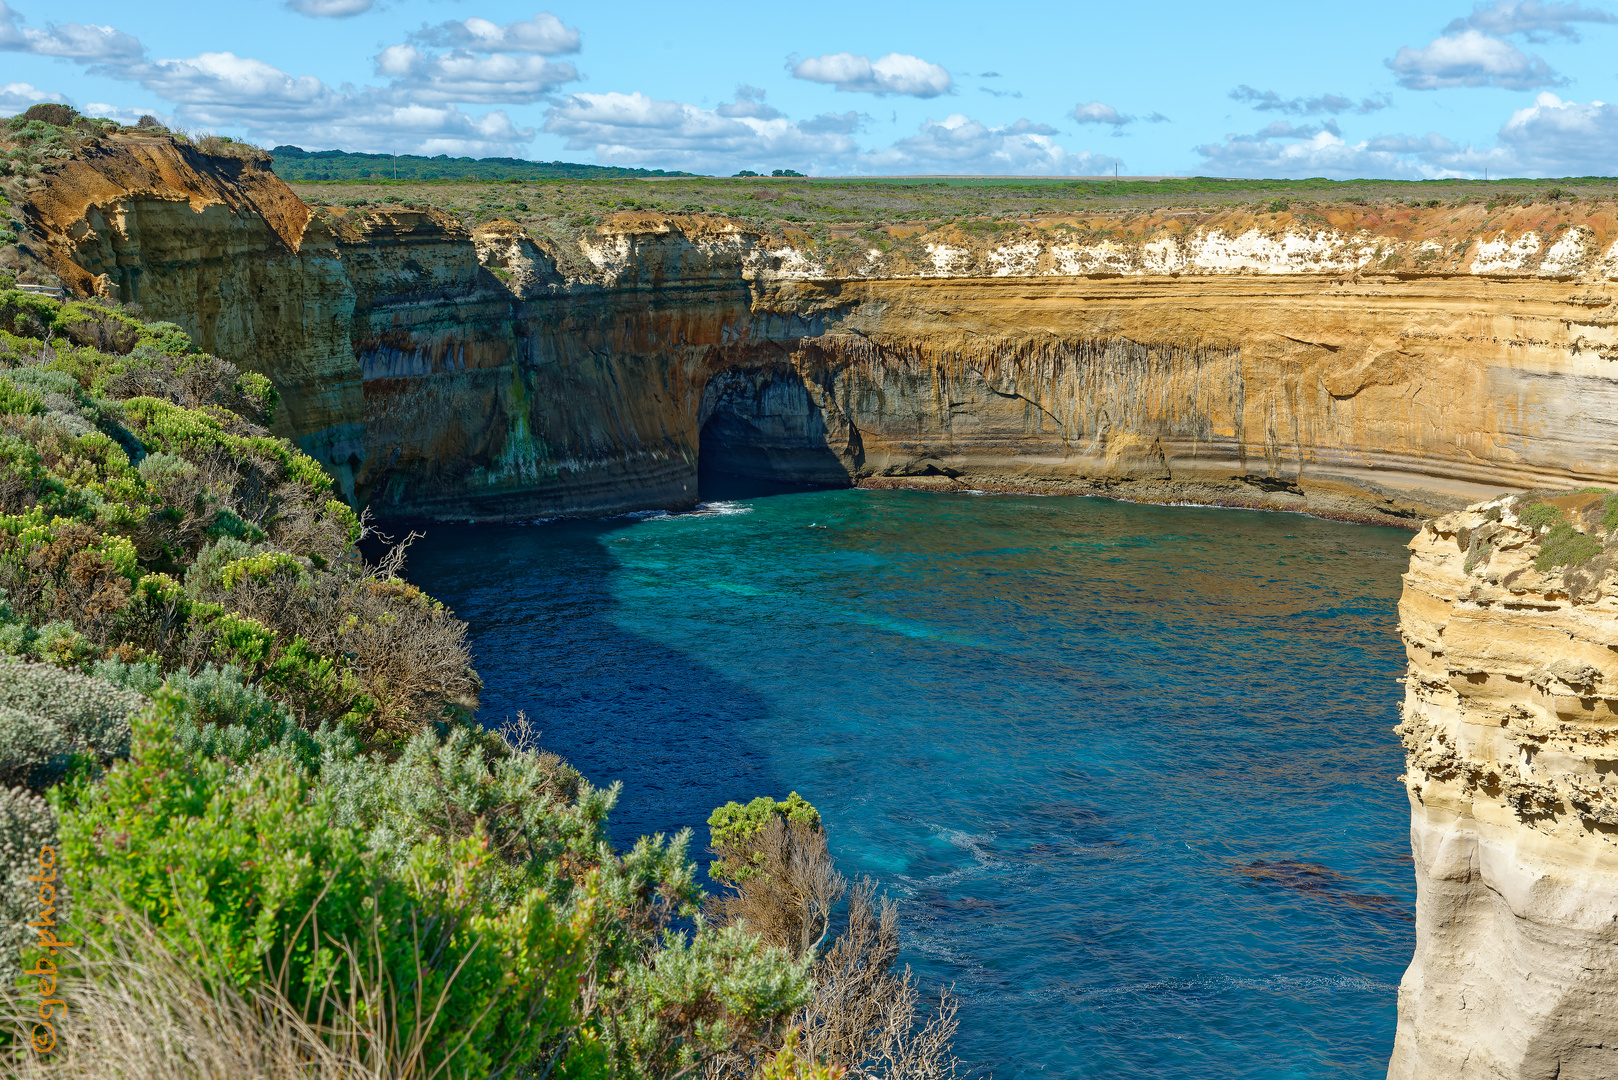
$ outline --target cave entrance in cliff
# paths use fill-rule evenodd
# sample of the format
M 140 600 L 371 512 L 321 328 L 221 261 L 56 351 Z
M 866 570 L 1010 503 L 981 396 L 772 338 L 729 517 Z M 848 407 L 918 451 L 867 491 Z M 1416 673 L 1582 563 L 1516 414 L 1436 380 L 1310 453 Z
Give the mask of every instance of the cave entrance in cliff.
M 699 495 L 705 501 L 746 498 L 820 488 L 839 488 L 851 486 L 850 471 L 833 447 L 825 415 L 801 375 L 789 368 L 780 370 L 724 371 L 715 375 L 704 392 L 698 452 Z

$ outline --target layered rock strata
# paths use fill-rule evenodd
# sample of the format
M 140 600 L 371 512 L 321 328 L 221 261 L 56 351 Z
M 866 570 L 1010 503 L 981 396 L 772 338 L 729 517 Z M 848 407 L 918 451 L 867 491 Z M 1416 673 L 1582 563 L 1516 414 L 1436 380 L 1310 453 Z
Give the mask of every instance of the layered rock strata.
M 1509 487 L 1618 480 L 1618 449 L 1606 435 L 1618 408 L 1610 357 L 1618 357 L 1617 224 L 1606 210 L 1552 230 L 1529 209 L 1496 216 L 1335 206 L 1317 215 L 1167 214 L 1055 221 L 985 237 L 950 226 L 897 239 L 887 250 L 701 215 L 619 214 L 581 235 L 558 239 L 497 220 L 472 232 L 438 211 L 308 208 L 254 162 L 220 162 L 164 141 L 119 137 L 53 170 L 22 197 L 32 234 L 72 289 L 120 296 L 187 328 L 204 347 L 271 376 L 283 395 L 278 427 L 328 465 L 354 500 L 396 518 L 502 520 L 691 505 L 700 461 L 788 482 L 1091 492 L 1155 501 L 1225 502 L 1404 524 Z
M 1618 1075 L 1618 550 L 1604 542 L 1607 527 L 1618 531 L 1618 499 L 1584 493 L 1529 505 L 1520 497 L 1487 501 L 1429 523 L 1416 536 L 1399 610 L 1409 660 L 1402 720 L 1418 894 L 1415 956 L 1400 988 L 1397 1038 L 1389 1080 L 1607 1080 Z M 1546 534 L 1547 507 L 1572 525 Z M 1563 555 L 1575 564 L 1549 567 Z

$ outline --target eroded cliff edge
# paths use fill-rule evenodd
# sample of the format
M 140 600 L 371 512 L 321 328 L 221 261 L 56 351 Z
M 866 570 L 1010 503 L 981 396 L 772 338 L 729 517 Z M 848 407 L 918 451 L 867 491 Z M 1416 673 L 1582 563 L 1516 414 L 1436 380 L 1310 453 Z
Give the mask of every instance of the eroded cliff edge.
M 1402 722 L 1417 886 L 1416 953 L 1400 988 L 1397 1038 L 1389 1080 L 1602 1080 L 1618 1075 L 1618 530 L 1618 495 L 1587 493 L 1541 499 L 1502 497 L 1428 523 L 1415 538 L 1399 612 L 1409 660 Z
M 985 239 L 948 225 L 886 253 L 704 215 L 617 214 L 564 244 L 498 220 L 472 232 L 437 210 L 307 208 L 258 162 L 214 159 L 163 139 L 122 136 L 55 166 L 19 194 L 34 245 L 75 292 L 116 296 L 184 326 L 204 347 L 272 377 L 283 396 L 279 427 L 332 469 L 354 500 L 393 518 L 504 520 L 688 506 L 697 498 L 697 462 L 786 481 L 1097 492 L 1156 501 L 1225 502 L 1406 524 L 1503 489 L 1618 480 L 1618 446 L 1607 436 L 1618 406 L 1610 358 L 1618 356 L 1618 226 L 1609 208 L 1553 230 L 1527 210 L 1484 227 L 1449 213 L 1332 207 L 1326 227 L 1242 212 L 1150 214 L 1029 228 Z

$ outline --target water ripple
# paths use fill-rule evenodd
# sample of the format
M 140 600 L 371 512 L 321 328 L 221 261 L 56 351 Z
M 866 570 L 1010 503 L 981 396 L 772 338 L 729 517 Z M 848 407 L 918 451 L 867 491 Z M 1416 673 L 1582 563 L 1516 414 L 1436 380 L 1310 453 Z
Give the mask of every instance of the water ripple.
M 1411 954 L 1413 897 L 1393 679 L 1403 665 L 1393 622 L 1406 535 L 1288 515 L 1126 505 L 1081 498 L 965 497 L 896 492 L 814 492 L 764 498 L 712 497 L 695 512 L 520 528 L 436 529 L 413 550 L 412 577 L 470 621 L 488 720 L 524 711 L 594 782 L 624 781 L 615 837 L 701 825 L 714 804 L 796 789 L 822 809 L 844 871 L 874 874 L 900 903 L 904 957 L 928 989 L 950 983 L 964 999 L 958 1052 L 998 1077 L 1381 1078 L 1392 1043 L 1397 982 Z

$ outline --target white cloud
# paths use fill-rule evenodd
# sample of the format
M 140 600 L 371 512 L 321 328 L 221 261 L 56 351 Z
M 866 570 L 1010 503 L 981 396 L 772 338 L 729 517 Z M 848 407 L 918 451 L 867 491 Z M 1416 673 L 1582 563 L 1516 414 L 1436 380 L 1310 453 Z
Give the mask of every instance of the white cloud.
M 1098 101 L 1093 101 L 1087 104 L 1077 105 L 1070 115 L 1080 124 L 1104 124 L 1120 127 L 1134 122 L 1136 117 L 1120 113 L 1116 108 Z
M 418 102 L 392 88 L 337 91 L 313 76 L 294 77 L 264 62 L 227 53 L 205 53 L 192 58 L 153 61 L 112 71 L 177 104 L 175 118 L 184 125 L 215 129 L 245 130 L 251 139 L 267 143 L 292 143 L 310 148 L 337 147 L 363 151 L 411 150 L 418 153 L 507 154 L 533 140 L 533 128 L 517 128 L 502 110 L 473 117 L 446 103 Z
M 869 118 L 857 112 L 829 113 L 801 122 L 744 115 L 728 116 L 681 102 L 656 100 L 640 93 L 574 94 L 548 112 L 544 130 L 567 138 L 567 149 L 591 151 L 600 162 L 710 172 L 732 172 L 742 168 L 794 168 L 812 175 L 934 172 L 1096 174 L 1111 170 L 1117 159 L 1085 152 L 1071 153 L 1052 141 L 1057 129 L 1023 120 L 1001 127 L 989 127 L 961 114 L 922 124 L 918 133 L 885 147 L 861 150 L 852 137 Z
M 1307 139 L 1312 138 L 1324 131 L 1336 136 L 1341 136 L 1341 130 L 1334 120 L 1328 120 L 1318 125 L 1295 125 L 1285 121 L 1275 121 L 1255 133 L 1251 138 L 1260 139 L 1286 138 Z
M 58 93 L 41 91 L 31 84 L 24 82 L 13 82 L 0 85 L 0 115 L 10 116 L 23 111 L 35 104 L 43 102 L 66 103 L 66 98 Z
M 917 135 L 898 140 L 892 146 L 860 155 L 860 169 L 868 173 L 948 172 L 952 173 L 1094 175 L 1110 171 L 1119 159 L 1086 151 L 1070 152 L 1052 141 L 1056 129 L 1024 119 L 1003 127 L 990 127 L 962 114 L 954 114 L 941 121 L 925 121 Z
M 1313 129 L 1311 133 L 1294 141 L 1276 141 L 1293 137 L 1280 134 L 1227 135 L 1223 143 L 1201 145 L 1194 149 L 1203 156 L 1205 166 L 1219 175 L 1273 178 L 1288 178 L 1321 176 L 1344 179 L 1362 177 L 1417 178 L 1426 174 L 1393 152 L 1372 150 L 1364 143 L 1350 145 L 1338 134 L 1322 129 Z
M 1223 175 L 1273 178 L 1324 177 L 1343 179 L 1370 177 L 1409 179 L 1475 175 L 1486 168 L 1498 174 L 1509 166 L 1511 155 L 1500 150 L 1484 150 L 1460 145 L 1434 132 L 1425 136 L 1387 135 L 1349 144 L 1333 120 L 1317 126 L 1296 126 L 1282 121 L 1251 134 L 1228 134 L 1223 142 L 1195 147 L 1206 167 Z
M 800 125 L 781 117 L 729 116 L 684 103 L 654 99 L 638 92 L 610 94 L 574 93 L 546 113 L 545 131 L 564 137 L 569 150 L 589 150 L 603 163 L 651 165 L 693 171 L 730 171 L 743 167 L 771 166 L 823 171 L 847 160 L 857 148 L 842 123 Z
M 796 78 L 833 85 L 838 91 L 870 93 L 880 95 L 894 94 L 928 99 L 948 92 L 954 84 L 950 73 L 941 66 L 907 54 L 889 53 L 874 61 L 867 56 L 844 52 L 813 57 L 789 64 L 789 69 Z
M 1399 85 L 1412 90 L 1431 90 L 1459 87 L 1494 87 L 1518 90 L 1560 84 L 1566 82 L 1542 58 L 1525 54 L 1512 43 L 1469 28 L 1457 34 L 1438 37 L 1422 49 L 1403 47 L 1386 65 L 1397 74 Z
M 311 17 L 331 17 L 340 18 L 361 14 L 374 8 L 374 0 L 287 0 L 286 7 L 290 10 Z
M 1578 3 L 1546 3 L 1541 0 L 1497 0 L 1491 4 L 1478 2 L 1472 15 L 1454 20 L 1445 28 L 1445 33 L 1456 33 L 1469 28 L 1496 35 L 1523 34 L 1528 41 L 1543 42 L 1555 38 L 1578 42 L 1580 36 L 1573 22 L 1618 24 L 1618 15 L 1601 8 L 1586 7 Z
M 448 21 L 433 27 L 426 27 L 411 36 L 411 40 L 428 46 L 459 48 L 482 53 L 530 53 L 553 56 L 578 52 L 580 47 L 580 32 L 575 28 L 566 27 L 553 13 L 541 12 L 526 20 L 500 25 L 486 19 L 475 17 L 460 21 Z
M 1493 148 L 1462 144 L 1437 133 L 1381 135 L 1350 145 L 1332 123 L 1313 128 L 1277 124 L 1251 135 L 1229 135 L 1223 143 L 1196 147 L 1208 166 L 1229 175 L 1284 177 L 1300 176 L 1426 178 L 1490 175 L 1566 176 L 1611 174 L 1613 167 L 1612 147 L 1618 146 L 1618 106 L 1600 102 L 1565 102 L 1550 92 L 1541 92 L 1533 106 L 1516 110 L 1499 130 L 1498 142 Z
M 294 77 L 262 61 L 221 51 L 183 59 L 163 59 L 126 68 L 127 75 L 161 97 L 181 103 L 181 111 L 210 123 L 272 119 L 278 115 L 328 116 L 340 108 L 342 96 L 313 76 Z
M 174 124 L 245 132 L 254 141 L 375 151 L 506 155 L 533 141 L 534 128 L 517 126 L 502 110 L 473 116 L 458 109 L 456 103 L 533 102 L 578 75 L 572 65 L 549 62 L 543 55 L 578 48 L 578 34 L 547 13 L 503 26 L 475 18 L 424 29 L 418 40 L 461 41 L 471 48 L 432 53 L 412 45 L 394 46 L 375 58 L 379 71 L 392 78 L 386 86 L 334 89 L 314 76 L 293 76 L 263 61 L 226 52 L 209 52 L 186 58 L 146 60 L 140 41 L 111 27 L 70 24 L 35 30 L 22 27 L 20 16 L 0 0 L 0 48 L 68 58 L 88 66 L 91 73 L 132 82 L 173 103 Z M 309 14 L 338 15 L 348 0 L 300 0 Z M 137 111 L 106 107 L 96 110 L 119 119 Z
M 43 31 L 21 27 L 22 16 L 0 0 L 0 51 L 15 51 L 87 62 L 116 62 L 137 60 L 144 51 L 138 40 L 112 27 L 94 24 L 47 24 Z
M 393 79 L 393 88 L 408 94 L 410 100 L 433 103 L 463 102 L 478 103 L 531 103 L 550 93 L 558 86 L 578 79 L 577 69 L 570 63 L 555 63 L 537 55 L 513 55 L 499 54 L 480 56 L 461 49 L 446 53 L 427 53 L 409 44 L 391 46 L 375 57 L 376 71 Z
M 538 13 L 531 19 L 502 25 L 477 17 L 426 27 L 410 36 L 410 42 L 387 47 L 373 59 L 378 73 L 392 79 L 390 89 L 412 103 L 532 103 L 580 76 L 573 64 L 551 62 L 544 57 L 578 51 L 581 35 L 549 13 Z M 429 51 L 436 47 L 450 47 L 448 52 Z
M 1248 104 L 1256 111 L 1270 111 L 1296 115 L 1340 114 L 1349 111 L 1365 115 L 1391 106 L 1391 98 L 1387 95 L 1362 99 L 1357 105 L 1352 99 L 1339 95 L 1328 93 L 1312 97 L 1283 98 L 1273 90 L 1261 91 L 1244 84 L 1232 90 L 1227 96 L 1233 100 Z
M 1618 145 L 1618 107 L 1598 101 L 1586 103 L 1564 102 L 1554 94 L 1542 92 L 1533 106 L 1515 111 L 1500 131 L 1501 142 L 1513 152 L 1523 171 L 1545 175 L 1610 175 L 1614 168 L 1614 147 Z
M 762 120 L 769 120 L 779 118 L 783 115 L 780 111 L 765 103 L 766 91 L 743 83 L 737 87 L 734 102 L 722 103 L 716 107 L 717 114 L 723 117 L 732 118 L 749 117 Z

